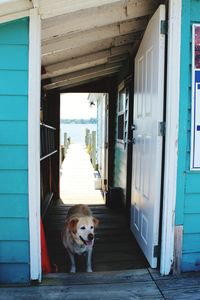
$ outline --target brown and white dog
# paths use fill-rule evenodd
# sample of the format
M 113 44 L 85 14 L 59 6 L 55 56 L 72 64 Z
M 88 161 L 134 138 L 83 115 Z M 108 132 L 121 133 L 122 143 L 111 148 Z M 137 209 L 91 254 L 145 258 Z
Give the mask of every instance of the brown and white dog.
M 91 259 L 92 252 L 94 241 L 94 229 L 99 225 L 99 220 L 93 216 L 91 211 L 88 206 L 80 204 L 73 206 L 69 209 L 62 233 L 62 241 L 64 245 L 68 252 L 70 259 L 71 263 L 71 267 L 70 272 L 76 273 L 75 254 L 81 255 L 82 254 L 86 254 L 86 272 L 92 272 Z

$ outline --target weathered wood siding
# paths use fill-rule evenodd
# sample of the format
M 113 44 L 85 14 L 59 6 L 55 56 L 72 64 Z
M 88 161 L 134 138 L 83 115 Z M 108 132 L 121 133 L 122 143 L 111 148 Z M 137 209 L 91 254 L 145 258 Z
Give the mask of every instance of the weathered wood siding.
M 25 282 L 29 280 L 29 235 L 28 212 L 28 26 L 28 18 L 11 22 L 0 24 L 0 282 Z
M 177 198 L 176 211 L 176 225 L 183 225 L 182 265 L 181 263 L 182 271 L 200 270 L 200 172 L 190 172 L 190 145 L 191 129 L 190 131 L 191 123 L 190 124 L 191 116 L 191 89 L 192 79 L 191 75 L 192 53 L 192 47 L 191 43 L 192 39 L 192 23 L 200 23 L 200 1 L 196 0 L 182 0 L 182 19 L 181 68 L 180 73 L 181 75 L 180 98 L 179 134 L 178 155 Z

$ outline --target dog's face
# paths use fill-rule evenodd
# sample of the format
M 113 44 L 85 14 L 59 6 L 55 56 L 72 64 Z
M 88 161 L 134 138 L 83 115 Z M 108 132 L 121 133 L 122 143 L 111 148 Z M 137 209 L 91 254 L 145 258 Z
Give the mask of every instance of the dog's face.
M 75 234 L 77 239 L 78 239 L 86 245 L 90 247 L 92 247 L 94 242 L 94 229 L 97 227 L 99 222 L 97 218 L 90 216 L 84 217 L 75 217 L 70 220 L 69 223 L 70 230 Z

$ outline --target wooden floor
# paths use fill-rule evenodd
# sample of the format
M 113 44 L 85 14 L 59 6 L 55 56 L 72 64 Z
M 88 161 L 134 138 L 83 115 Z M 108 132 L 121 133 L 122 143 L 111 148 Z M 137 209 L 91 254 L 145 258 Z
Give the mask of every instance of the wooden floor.
M 136 241 L 131 233 L 125 217 L 121 214 L 115 211 L 109 209 L 103 205 L 90 206 L 93 213 L 100 221 L 99 227 L 96 229 L 95 242 L 93 254 L 93 271 L 111 271 L 144 268 L 148 267 L 148 264 Z M 67 205 L 59 204 L 50 208 L 50 209 L 44 223 L 48 248 L 51 262 L 54 272 L 69 272 L 69 261 L 68 256 L 61 242 L 60 235 L 68 209 Z M 77 257 L 78 272 L 85 271 L 85 257 Z

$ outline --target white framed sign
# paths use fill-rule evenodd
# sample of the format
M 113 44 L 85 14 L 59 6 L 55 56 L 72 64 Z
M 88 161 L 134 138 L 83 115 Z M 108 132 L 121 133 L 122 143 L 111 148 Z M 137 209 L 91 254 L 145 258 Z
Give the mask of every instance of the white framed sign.
M 192 47 L 192 101 L 191 128 L 191 142 L 190 169 L 199 171 L 200 169 L 200 24 L 193 24 Z

